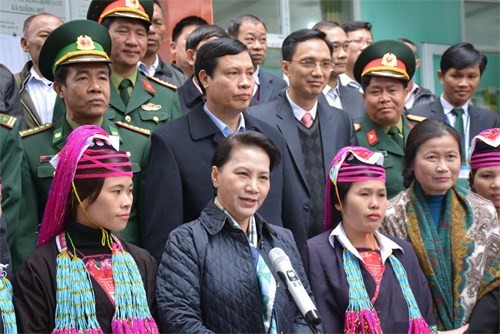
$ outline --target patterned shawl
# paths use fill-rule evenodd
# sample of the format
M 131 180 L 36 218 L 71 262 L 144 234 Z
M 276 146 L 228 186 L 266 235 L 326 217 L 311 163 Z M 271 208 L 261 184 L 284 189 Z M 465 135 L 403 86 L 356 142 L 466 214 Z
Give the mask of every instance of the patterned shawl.
M 499 249 L 500 245 L 499 223 L 491 203 L 459 187 L 454 186 L 447 192 L 439 229 L 435 226 L 422 189 L 418 182 L 414 182 L 405 192 L 397 196 L 391 201 L 381 230 L 389 234 L 405 238 L 411 242 L 430 287 L 439 330 L 452 330 L 466 324 L 477 300 L 500 285 L 500 279 L 497 273 L 500 263 Z

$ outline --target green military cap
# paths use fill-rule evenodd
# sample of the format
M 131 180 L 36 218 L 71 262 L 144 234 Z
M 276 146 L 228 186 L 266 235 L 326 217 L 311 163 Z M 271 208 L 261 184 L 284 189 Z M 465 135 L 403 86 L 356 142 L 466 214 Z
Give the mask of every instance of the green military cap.
M 101 23 L 105 18 L 112 17 L 130 18 L 137 19 L 144 21 L 148 24 L 151 24 L 154 8 L 154 2 L 151 0 L 92 0 L 87 13 L 87 19 Z
M 405 44 L 399 41 L 391 40 L 382 40 L 374 43 L 368 46 L 359 56 L 354 66 L 353 73 L 356 80 L 361 83 L 362 78 L 366 75 L 375 76 L 390 77 L 410 81 L 415 71 L 415 57 L 411 49 Z
M 88 62 L 101 62 L 110 63 L 111 39 L 106 28 L 95 22 L 88 20 L 75 20 L 66 23 L 53 30 L 44 43 L 40 53 L 39 62 L 40 71 L 44 77 L 51 81 L 54 81 L 54 74 L 57 66 L 61 65 Z

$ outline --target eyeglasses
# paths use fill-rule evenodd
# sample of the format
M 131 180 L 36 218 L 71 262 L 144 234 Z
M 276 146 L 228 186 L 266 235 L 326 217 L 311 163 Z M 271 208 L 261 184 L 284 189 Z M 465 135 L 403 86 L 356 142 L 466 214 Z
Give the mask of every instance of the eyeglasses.
M 303 60 L 295 61 L 293 60 L 289 62 L 294 62 L 299 63 L 303 68 L 310 69 L 314 69 L 318 64 L 323 71 L 332 70 L 332 62 L 329 60 L 315 61 L 311 59 L 305 59 Z
M 354 39 L 347 42 L 352 43 L 359 45 L 360 46 L 369 45 L 373 43 L 373 40 L 356 39 Z

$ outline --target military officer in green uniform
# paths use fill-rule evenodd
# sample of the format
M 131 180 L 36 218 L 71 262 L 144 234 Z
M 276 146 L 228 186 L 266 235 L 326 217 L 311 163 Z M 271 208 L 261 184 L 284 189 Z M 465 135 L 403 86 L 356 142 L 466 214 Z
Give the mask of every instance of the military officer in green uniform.
M 19 135 L 19 126 L 20 122 L 14 117 L 0 113 L 0 179 L 1 189 L 0 204 L 7 226 L 7 241 L 10 249 L 14 240 L 15 229 L 18 224 L 18 217 L 20 208 L 21 194 L 21 176 L 20 167 L 23 156 L 23 150 L 20 136 Z M 4 232 L 0 230 L 0 235 Z
M 21 169 L 23 198 L 21 202 L 21 212 L 12 254 L 15 271 L 30 252 L 35 249 L 36 236 L 52 181 L 54 170 L 48 161 L 62 149 L 68 136 L 73 129 L 81 125 L 98 125 L 118 141 L 120 150 L 129 152 L 134 174 L 134 201 L 128 225 L 121 235 L 125 240 L 139 244 L 139 227 L 137 207 L 140 200 L 141 186 L 148 162 L 150 130 L 141 128 L 119 121 L 112 121 L 103 116 L 108 108 L 110 93 L 110 80 L 109 55 L 111 48 L 111 40 L 107 30 L 96 22 L 85 20 L 75 20 L 56 28 L 47 39 L 40 53 L 41 72 L 48 79 L 54 81 L 54 88 L 66 107 L 66 115 L 53 123 L 22 131 L 21 135 L 25 153 Z
M 366 114 L 359 124 L 355 124 L 359 144 L 375 151 L 381 151 L 384 155 L 384 167 L 386 171 L 386 185 L 388 198 L 392 198 L 404 189 L 402 172 L 403 168 L 404 148 L 407 137 L 414 124 L 426 118 L 410 115 L 404 116 L 403 112 L 408 91 L 408 83 L 415 71 L 415 59 L 411 49 L 402 42 L 389 40 L 374 42 L 361 53 L 354 66 L 354 76 L 363 88 Z
M 138 71 L 137 64 L 144 57 L 147 47 L 147 37 L 153 13 L 153 0 L 93 0 L 88 8 L 87 19 L 96 21 L 107 28 L 112 39 L 111 64 L 112 73 L 111 78 L 111 92 L 110 107 L 106 116 L 112 121 L 120 121 L 154 131 L 160 125 L 181 116 L 179 100 L 176 91 L 176 86 L 169 84 L 151 76 L 146 76 Z

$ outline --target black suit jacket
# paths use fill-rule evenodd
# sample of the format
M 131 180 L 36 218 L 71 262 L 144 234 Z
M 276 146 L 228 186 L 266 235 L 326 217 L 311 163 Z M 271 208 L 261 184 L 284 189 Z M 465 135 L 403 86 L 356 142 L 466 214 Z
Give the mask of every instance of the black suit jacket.
M 486 109 L 477 106 L 469 105 L 470 124 L 469 127 L 469 141 L 483 130 L 498 127 L 500 127 L 500 117 L 496 114 Z M 445 122 L 449 122 L 445 116 L 443 107 L 441 103 L 440 98 L 436 98 L 435 100 L 429 103 L 418 105 L 410 109 L 407 113 L 420 116 L 441 120 Z
M 212 155 L 217 145 L 225 138 L 203 109 L 203 104 L 199 104 L 187 114 L 158 128 L 152 135 L 152 139 L 145 200 L 144 247 L 159 261 L 169 234 L 173 230 L 184 223 L 197 219 L 204 208 L 214 198 L 214 190 L 210 176 Z M 286 154 L 286 145 L 280 134 L 270 126 L 244 113 L 246 130 L 253 130 L 265 134 L 276 144 L 283 156 L 282 162 L 274 168 L 271 174 L 271 187 L 268 195 L 259 212 L 268 222 L 289 228 L 293 233 L 298 246 L 303 247 L 306 241 L 305 225 L 301 218 L 297 193 L 298 187 L 290 176 L 290 163 Z
M 258 100 L 254 97 L 251 104 L 252 105 L 262 104 L 270 102 L 274 100 L 279 96 L 281 92 L 285 90 L 288 86 L 285 80 L 272 74 L 265 72 L 260 69 L 259 74 L 259 80 L 260 84 L 259 91 L 259 98 Z
M 306 174 L 304 157 L 301 146 L 296 120 L 288 100 L 286 94 L 282 94 L 279 98 L 268 104 L 251 107 L 247 113 L 261 120 L 277 129 L 285 139 L 292 164 L 293 178 L 300 186 L 300 198 L 304 221 L 309 223 L 310 195 L 310 191 L 306 179 Z M 323 150 L 323 160 L 325 175 L 325 183 L 327 179 L 329 165 L 338 151 L 345 146 L 357 145 L 358 141 L 353 126 L 352 120 L 348 114 L 343 110 L 331 107 L 324 96 L 320 93 L 319 97 L 317 115 L 319 118 L 321 133 L 321 139 Z
M 179 97 L 180 105 L 181 112 L 185 115 L 193 108 L 200 103 L 204 102 L 204 96 L 195 85 L 193 82 L 193 75 L 186 80 L 186 81 L 179 89 L 178 87 L 177 93 Z
M 174 85 L 178 87 L 182 86 L 186 80 L 185 76 L 181 73 L 180 73 L 172 67 L 172 65 L 164 63 L 160 56 L 159 59 L 159 64 L 154 76 L 155 77 Z
M 344 110 L 350 115 L 354 122 L 358 122 L 361 121 L 366 113 L 365 111 L 364 100 L 363 95 L 358 91 L 340 84 L 339 87 L 339 91 L 340 99 L 342 103 L 343 110 Z

